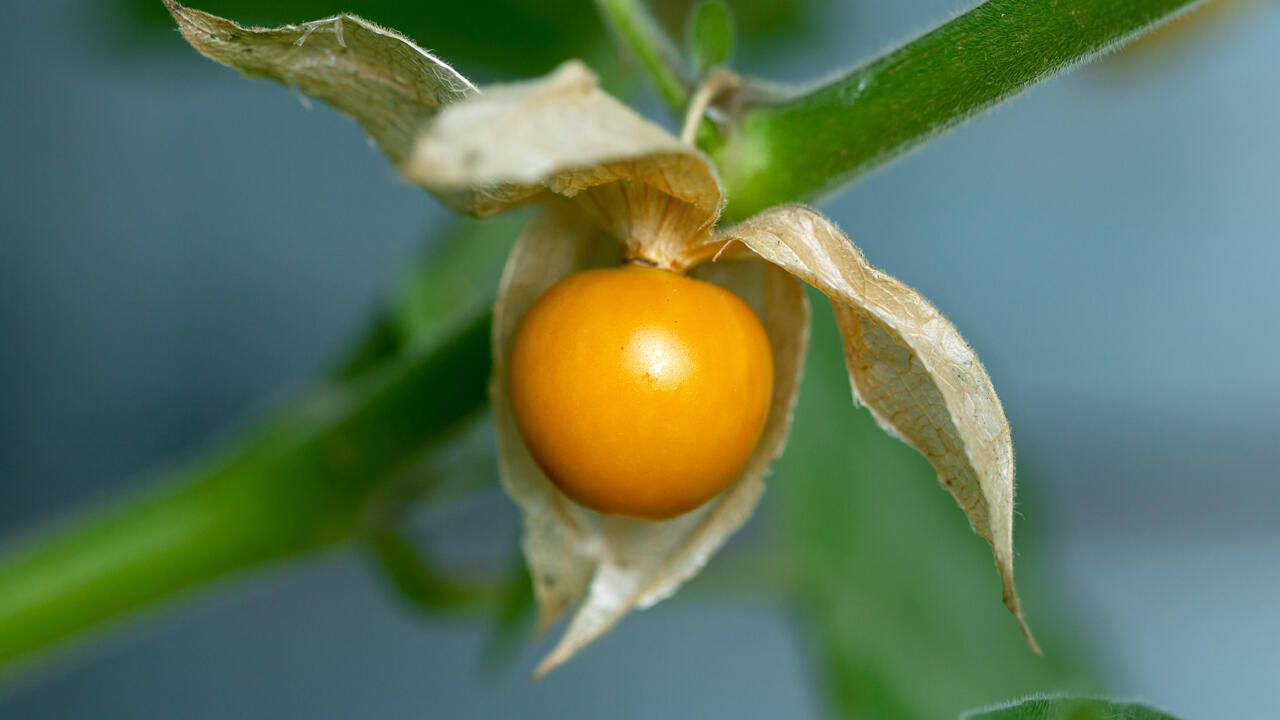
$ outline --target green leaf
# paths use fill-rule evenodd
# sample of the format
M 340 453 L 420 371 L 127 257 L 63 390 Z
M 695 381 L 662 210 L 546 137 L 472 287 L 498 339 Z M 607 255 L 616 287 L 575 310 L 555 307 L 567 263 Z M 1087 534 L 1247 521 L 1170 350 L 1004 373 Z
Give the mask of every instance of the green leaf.
M 512 212 L 491 219 L 477 220 L 463 218 L 451 219 L 442 231 L 433 231 L 424 248 L 410 260 L 395 283 L 385 304 L 371 320 L 361 335 L 343 355 L 337 367 L 338 379 L 351 379 L 412 348 L 430 347 L 457 331 L 459 324 L 491 307 L 506 256 L 528 213 Z
M 769 490 L 780 512 L 781 545 L 805 636 L 822 671 L 820 682 L 835 716 L 849 718 L 931 719 L 956 716 L 962 710 L 1049 688 L 1084 691 L 1090 689 L 1074 666 L 1075 652 L 1053 632 L 1058 623 L 1046 618 L 1038 602 L 1035 567 L 1039 557 L 1034 539 L 1020 533 L 1023 589 L 1031 622 L 1040 627 L 1046 657 L 1033 656 L 1001 607 L 999 590 L 991 582 L 991 557 L 936 480 L 932 466 L 907 445 L 883 433 L 866 410 L 853 408 L 841 345 L 829 306 L 815 297 L 812 341 L 791 439 Z M 1035 525 L 1035 516 L 1022 501 L 1027 526 Z
M 503 75 L 529 76 L 545 73 L 568 57 L 589 55 L 600 34 L 600 25 L 589 0 L 470 0 L 466 2 L 422 2 L 418 0 L 236 0 L 198 0 L 199 9 L 259 25 L 271 26 L 346 13 L 363 16 L 415 39 L 443 57 L 473 69 L 477 63 Z M 134 20 L 133 28 L 171 28 L 171 21 L 158 0 L 113 0 L 113 4 Z
M 743 218 L 775 204 L 813 198 L 844 185 L 982 111 L 1075 64 L 1098 55 L 1197 4 L 1200 0 L 990 0 L 904 45 L 812 89 L 755 106 L 738 117 L 727 140 L 708 149 L 720 168 L 730 202 L 729 218 Z
M 973 711 L 963 715 L 961 720 L 1177 720 L 1172 716 L 1140 703 L 1110 701 L 1101 699 L 1060 697 L 1056 698 L 1037 698 L 1020 701 L 1002 707 Z
M 455 329 L 458 322 L 490 308 L 506 258 L 522 226 L 528 220 L 529 212 L 510 212 L 486 220 L 458 219 L 443 233 L 434 233 L 441 240 L 413 261 L 392 288 L 389 308 L 408 347 L 421 347 L 437 343 Z
M 420 608 L 438 610 L 480 609 L 486 604 L 495 604 L 506 587 L 492 583 L 467 582 L 446 575 L 435 566 L 423 551 L 397 526 L 374 530 L 368 540 L 374 557 L 402 598 Z
M 482 663 L 489 667 L 502 667 L 515 661 L 519 646 L 534 618 L 536 607 L 533 589 L 533 583 L 522 553 L 516 548 L 512 559 L 506 589 L 495 608 L 492 630 L 482 653 Z
M 687 43 L 695 78 L 702 78 L 710 68 L 727 64 L 733 45 L 733 23 L 728 6 L 721 0 L 704 0 L 693 7 L 687 26 Z
M 199 8 L 219 15 L 268 26 L 350 12 L 402 32 L 467 71 L 468 76 L 485 81 L 536 76 L 546 73 L 569 57 L 585 58 L 600 72 L 614 50 L 601 40 L 602 28 L 592 0 L 470 0 L 466 2 L 427 2 L 408 0 L 198 0 Z M 745 41 L 776 45 L 779 40 L 802 41 L 806 33 L 821 22 L 819 16 L 833 4 L 833 0 L 734 0 L 736 26 Z M 172 21 L 158 0 L 108 0 L 115 17 L 108 29 L 119 33 L 118 43 L 129 50 L 154 49 L 169 40 Z M 671 0 L 660 3 L 658 21 L 677 23 L 687 18 L 691 0 Z

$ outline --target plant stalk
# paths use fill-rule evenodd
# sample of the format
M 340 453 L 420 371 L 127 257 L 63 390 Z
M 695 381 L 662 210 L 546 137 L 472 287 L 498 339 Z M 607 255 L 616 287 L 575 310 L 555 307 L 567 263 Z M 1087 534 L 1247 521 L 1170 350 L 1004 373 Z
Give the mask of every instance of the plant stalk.
M 660 27 L 642 0 L 597 0 L 597 6 L 602 19 L 613 35 L 617 44 L 631 54 L 636 60 L 672 116 L 678 118 L 683 116 L 691 91 L 691 83 L 685 71 L 680 54 L 670 39 Z
M 729 218 L 743 218 L 777 204 L 815 199 L 848 183 L 1036 83 L 1102 53 L 1201 3 L 1195 0 L 990 0 L 901 46 L 823 84 L 790 97 L 744 109 L 723 144 L 706 148 L 718 165 L 730 199 Z
M 367 502 L 400 468 L 429 449 L 432 443 L 483 407 L 489 366 L 489 316 L 486 312 L 433 351 L 403 357 L 349 384 L 336 386 L 307 399 L 248 436 L 250 440 L 160 486 L 25 541 L 0 561 L 0 666 L 135 609 L 215 579 L 350 537 Z

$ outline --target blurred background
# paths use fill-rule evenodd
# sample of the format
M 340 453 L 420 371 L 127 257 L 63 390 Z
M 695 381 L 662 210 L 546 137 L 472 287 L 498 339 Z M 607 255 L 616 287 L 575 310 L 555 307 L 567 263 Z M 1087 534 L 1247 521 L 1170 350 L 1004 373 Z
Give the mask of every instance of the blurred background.
M 496 651 L 488 617 L 422 612 L 400 598 L 355 545 L 226 582 L 0 680 L 0 717 L 722 717 L 882 717 L 886 707 L 935 717 L 1035 690 L 1086 689 L 1149 699 L 1186 718 L 1271 717 L 1280 706 L 1280 475 L 1280 137 L 1280 5 L 1221 0 L 1153 37 L 1047 84 L 820 203 L 877 265 L 917 288 L 944 310 L 984 359 L 1008 410 L 1020 462 L 1019 571 L 1047 659 L 1027 654 L 1002 606 L 987 550 L 914 454 L 873 431 L 850 399 L 828 312 L 820 310 L 793 441 L 752 524 L 676 598 L 631 617 L 579 658 L 536 685 L 527 676 L 557 631 Z M 345 117 L 200 58 L 171 28 L 157 0 L 10 2 L 0 65 L 3 77 L 0 266 L 0 543 L 10 546 L 61 513 L 104 501 L 217 444 L 330 370 L 412 260 L 453 222 L 435 200 L 405 183 Z M 570 55 L 589 57 L 615 89 L 658 118 L 654 96 L 627 76 L 586 1 L 479 0 L 455 5 L 382 0 L 352 2 L 211 0 L 199 7 L 248 22 L 277 23 L 350 10 L 405 32 L 480 82 L 536 75 Z M 886 2 L 736 3 L 739 71 L 780 81 L 813 82 L 966 8 L 967 2 Z M 518 533 L 516 513 L 498 491 L 484 420 L 430 472 L 473 476 L 471 487 L 415 514 L 413 534 L 455 568 L 508 562 Z M 659 5 L 674 26 L 689 5 Z

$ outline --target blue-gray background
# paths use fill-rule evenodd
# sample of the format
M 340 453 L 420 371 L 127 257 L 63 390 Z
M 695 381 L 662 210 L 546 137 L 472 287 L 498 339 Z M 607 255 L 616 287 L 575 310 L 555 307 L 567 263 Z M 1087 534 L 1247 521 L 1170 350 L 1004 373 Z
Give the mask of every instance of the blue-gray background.
M 1280 529 L 1280 319 L 1280 5 L 1244 2 L 1162 42 L 1076 70 L 893 165 L 822 204 L 877 264 L 923 291 L 951 317 L 982 355 L 1007 405 L 1019 454 L 1033 462 L 1050 552 L 1036 559 L 1082 607 L 1080 628 L 1120 670 L 1109 690 L 1154 699 L 1189 718 L 1270 717 L 1280 708 Z M 0 539 L 27 530 L 59 510 L 93 503 L 197 449 L 314 376 L 368 316 L 396 269 L 444 213 L 434 201 L 401 181 L 352 124 L 321 106 L 309 111 L 274 83 L 250 82 L 197 56 L 177 38 L 142 52 L 111 42 L 112 7 L 84 0 L 8 3 L 0 52 L 0 208 Z M 526 650 L 510 670 L 477 670 L 487 633 L 483 622 L 422 618 L 390 600 L 358 553 L 338 551 L 272 575 L 221 587 L 83 652 L 0 685 L 0 717 L 493 717 L 812 716 L 818 711 L 809 667 L 783 602 L 768 595 L 691 591 L 627 620 L 587 656 L 535 686 L 523 679 L 542 645 Z M 964 3 L 932 1 L 841 6 L 804 44 L 738 53 L 741 69 L 780 80 L 809 79 L 847 65 L 964 7 Z M 485 495 L 434 520 L 435 531 L 478 553 L 510 544 L 515 515 L 500 498 Z

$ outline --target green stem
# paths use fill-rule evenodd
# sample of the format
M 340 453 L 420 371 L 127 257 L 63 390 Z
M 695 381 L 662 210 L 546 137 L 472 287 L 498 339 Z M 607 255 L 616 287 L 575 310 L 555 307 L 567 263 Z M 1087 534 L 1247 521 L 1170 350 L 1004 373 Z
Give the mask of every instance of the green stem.
M 183 476 L 179 484 L 164 486 L 28 541 L 0 561 L 0 664 L 10 661 L 141 606 L 218 577 L 345 538 L 354 531 L 367 500 L 386 485 L 396 472 L 483 405 L 489 365 L 489 316 L 485 314 L 431 352 L 413 354 L 311 399 L 250 436 L 255 439 Z
M 596 0 L 600 15 L 620 46 L 629 51 L 635 58 L 674 117 L 681 118 L 689 99 L 692 84 L 684 71 L 680 56 L 673 43 L 649 12 L 642 0 Z
M 808 199 L 836 189 L 1037 82 L 1096 55 L 1197 4 L 1197 0 L 990 0 L 912 41 L 805 93 L 745 110 L 723 145 L 708 148 L 721 170 L 731 202 L 730 215 L 739 219 L 779 203 Z

